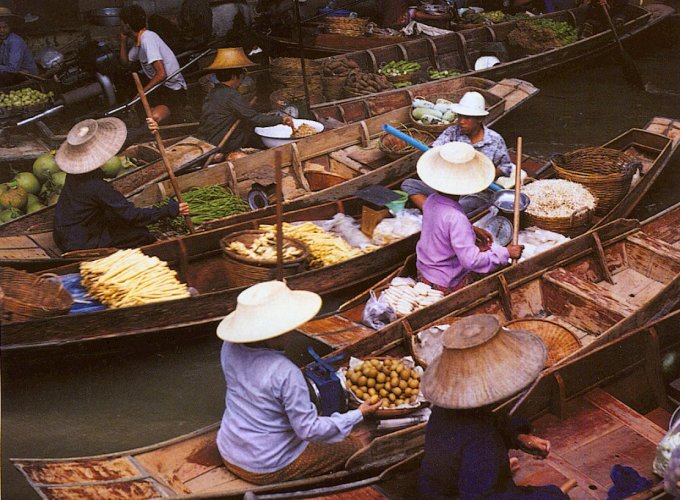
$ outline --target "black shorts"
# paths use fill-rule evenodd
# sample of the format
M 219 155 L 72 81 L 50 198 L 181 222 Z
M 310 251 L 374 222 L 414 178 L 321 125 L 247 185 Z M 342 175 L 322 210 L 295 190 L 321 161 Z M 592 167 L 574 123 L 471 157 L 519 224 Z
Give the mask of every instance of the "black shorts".
M 163 85 L 146 96 L 152 108 L 159 105 L 164 105 L 170 108 L 171 114 L 179 115 L 183 110 L 187 103 L 186 89 L 173 90 L 164 85 Z

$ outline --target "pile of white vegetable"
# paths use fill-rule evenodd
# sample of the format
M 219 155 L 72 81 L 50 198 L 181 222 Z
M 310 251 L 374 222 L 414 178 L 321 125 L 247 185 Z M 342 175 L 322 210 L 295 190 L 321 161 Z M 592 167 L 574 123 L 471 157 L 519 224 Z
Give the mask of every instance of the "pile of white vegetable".
M 416 123 L 432 125 L 437 124 L 452 124 L 456 117 L 452 107 L 456 104 L 446 99 L 437 99 L 435 103 L 429 101 L 422 98 L 417 98 L 412 101 L 411 108 L 411 116 Z
M 532 182 L 522 187 L 522 192 L 529 196 L 531 201 L 529 207 L 525 210 L 530 214 L 538 217 L 559 218 L 568 217 L 583 209 L 594 209 L 596 205 L 596 198 L 581 184 L 562 179 L 544 179 Z
M 521 262 L 536 255 L 546 251 L 570 239 L 558 233 L 535 227 L 531 227 L 520 231 L 518 236 L 519 244 L 524 246 L 521 258 L 518 260 Z
M 391 281 L 389 286 L 382 294 L 397 315 L 404 316 L 416 310 L 431 305 L 445 297 L 443 293 L 422 282 L 416 282 L 410 278 L 406 278 L 396 277 Z

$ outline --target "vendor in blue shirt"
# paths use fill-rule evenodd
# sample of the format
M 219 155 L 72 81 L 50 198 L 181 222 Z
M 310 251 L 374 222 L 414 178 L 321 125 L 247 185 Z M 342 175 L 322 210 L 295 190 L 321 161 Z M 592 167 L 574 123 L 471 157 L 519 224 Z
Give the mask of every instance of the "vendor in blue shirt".
M 486 314 L 464 317 L 451 326 L 442 336 L 443 352 L 428 367 L 422 378 L 421 386 L 423 394 L 433 405 L 426 431 L 425 449 L 418 480 L 418 495 L 422 500 L 523 499 L 534 500 L 569 499 L 558 486 L 519 486 L 515 484 L 508 455 L 508 448 L 519 448 L 540 458 L 546 458 L 550 451 L 550 442 L 530 434 L 529 423 L 517 418 L 505 418 L 494 415 L 492 409 L 494 405 L 518 392 L 533 382 L 544 366 L 547 354 L 545 346 L 540 338 L 527 332 L 502 328 L 495 315 Z
M 0 86 L 13 85 L 26 79 L 21 73 L 35 75 L 39 72 L 30 50 L 23 39 L 12 31 L 16 23 L 21 17 L 14 15 L 7 7 L 0 7 Z
M 350 431 L 368 414 L 374 413 L 381 404 L 364 402 L 356 409 L 343 414 L 335 413 L 330 416 L 319 416 L 311 400 L 308 388 L 301 370 L 283 354 L 288 338 L 287 333 L 314 317 L 321 307 L 321 298 L 315 293 L 304 291 L 292 291 L 281 281 L 270 281 L 257 284 L 245 290 L 238 296 L 236 309 L 218 325 L 217 336 L 224 341 L 221 351 L 221 363 L 226 383 L 226 406 L 217 436 L 217 446 L 227 469 L 238 477 L 256 484 L 268 484 L 324 474 L 340 470 L 348 458 L 361 448 L 364 443 Z
M 155 242 L 154 238 L 145 226 L 163 218 L 189 214 L 189 206 L 185 203 L 178 204 L 171 198 L 166 206 L 159 208 L 137 208 L 104 179 L 104 173 L 100 166 L 119 152 L 126 138 L 126 126 L 119 118 L 104 118 L 97 120 L 89 119 L 76 124 L 69 132 L 66 140 L 57 151 L 55 159 L 60 169 L 68 174 L 55 208 L 54 225 L 54 241 L 63 252 L 78 250 L 110 247 L 121 248 L 132 248 Z

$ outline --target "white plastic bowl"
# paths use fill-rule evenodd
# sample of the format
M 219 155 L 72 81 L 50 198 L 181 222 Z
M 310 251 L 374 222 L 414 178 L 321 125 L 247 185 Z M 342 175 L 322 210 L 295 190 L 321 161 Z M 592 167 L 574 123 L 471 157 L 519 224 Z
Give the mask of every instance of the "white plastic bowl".
M 257 127 L 254 129 L 256 134 L 260 136 L 265 146 L 269 148 L 275 147 L 299 140 L 295 138 L 291 138 L 292 129 L 288 126 L 279 123 L 279 125 L 268 127 Z M 318 132 L 322 132 L 324 128 L 323 124 L 315 121 L 302 119 L 293 119 L 296 128 L 304 124 L 311 126 Z

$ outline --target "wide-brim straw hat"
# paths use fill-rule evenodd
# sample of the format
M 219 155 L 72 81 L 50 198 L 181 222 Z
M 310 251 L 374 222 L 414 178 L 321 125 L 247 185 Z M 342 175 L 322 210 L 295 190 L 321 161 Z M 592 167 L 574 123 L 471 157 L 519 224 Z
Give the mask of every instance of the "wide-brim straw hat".
M 243 68 L 258 65 L 247 57 L 242 48 L 218 48 L 215 58 L 211 64 L 204 69 L 208 70 L 216 70 L 238 68 Z
M 424 397 L 439 407 L 451 409 L 473 409 L 499 402 L 517 393 L 532 383 L 544 367 L 547 355 L 547 349 L 540 338 L 526 331 L 502 329 L 499 322 L 494 315 L 485 314 L 465 317 L 455 323 L 442 336 L 444 348 L 440 356 L 429 365 L 422 378 L 421 386 Z
M 126 124 L 118 118 L 102 118 L 97 120 L 88 119 L 78 123 L 69 131 L 66 141 L 62 144 L 55 155 L 55 159 L 60 169 L 70 174 L 81 174 L 95 170 L 119 152 L 125 141 L 127 134 Z
M 246 343 L 262 341 L 282 335 L 292 330 L 313 318 L 321 308 L 322 302 L 321 298 L 318 294 L 307 291 L 290 290 L 285 283 L 278 281 L 268 281 L 253 285 L 240 293 L 237 299 L 236 309 L 222 320 L 217 327 L 217 335 L 220 339 L 234 343 Z
M 463 195 L 481 192 L 491 184 L 495 177 L 495 168 L 493 162 L 482 153 L 475 150 L 471 145 L 460 142 L 453 142 L 432 148 L 424 153 L 417 162 L 417 172 L 421 180 L 426 184 L 437 191 L 447 194 L 456 195 Z
M 23 21 L 23 17 L 15 14 L 7 7 L 0 7 L 0 18 L 14 23 L 18 23 Z

